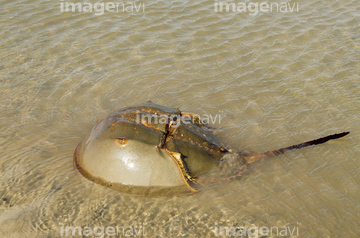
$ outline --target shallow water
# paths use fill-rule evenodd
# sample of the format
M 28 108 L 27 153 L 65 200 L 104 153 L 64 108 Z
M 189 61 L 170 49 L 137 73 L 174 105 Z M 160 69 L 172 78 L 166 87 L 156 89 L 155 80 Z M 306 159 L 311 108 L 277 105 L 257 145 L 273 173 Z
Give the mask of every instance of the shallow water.
M 60 3 L 56 1 L 4 1 L 0 3 L 1 45 L 0 74 L 0 122 L 1 128 L 0 147 L 0 233 L 2 237 L 62 237 L 66 226 L 143 228 L 142 237 L 216 237 L 221 227 L 283 227 L 295 232 L 292 237 L 359 237 L 360 203 L 360 135 L 360 76 L 360 3 L 356 0 L 317 0 L 309 2 L 299 2 L 299 12 L 260 13 L 254 16 L 236 12 L 214 12 L 214 1 L 145 1 L 145 12 L 107 12 L 102 15 L 80 12 L 60 12 Z M 89 182 L 78 175 L 73 169 L 72 158 L 75 147 L 98 119 L 122 107 L 148 101 L 200 114 L 221 115 L 221 123 L 213 125 L 217 137 L 229 148 L 256 153 L 279 148 L 343 131 L 352 131 L 347 137 L 320 145 L 288 153 L 253 165 L 250 172 L 240 179 L 207 187 L 201 192 L 190 196 L 147 198 L 125 194 Z M 290 232 L 278 234 L 274 233 L 263 237 L 291 237 Z

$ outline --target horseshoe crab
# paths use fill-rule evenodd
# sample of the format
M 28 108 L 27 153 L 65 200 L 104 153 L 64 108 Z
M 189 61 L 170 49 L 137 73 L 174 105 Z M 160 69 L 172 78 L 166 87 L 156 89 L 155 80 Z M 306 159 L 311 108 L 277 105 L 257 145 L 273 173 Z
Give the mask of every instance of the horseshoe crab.
M 246 165 L 250 164 L 263 158 L 281 154 L 287 151 L 321 143 L 347 135 L 350 132 L 343 132 L 300 144 L 251 156 L 243 156 L 225 148 L 214 136 L 208 128 L 197 116 L 176 109 L 158 105 L 151 102 L 147 102 L 141 105 L 126 107 L 112 113 L 104 119 L 98 120 L 91 131 L 76 148 L 74 155 L 74 166 L 78 172 L 88 179 L 96 183 L 122 191 L 146 195 L 194 193 L 198 191 L 204 180 L 198 178 L 203 177 L 211 170 L 220 166 L 227 154 L 235 154 L 239 165 L 246 169 Z M 244 170 L 238 169 L 238 171 L 226 176 L 225 179 L 241 176 Z

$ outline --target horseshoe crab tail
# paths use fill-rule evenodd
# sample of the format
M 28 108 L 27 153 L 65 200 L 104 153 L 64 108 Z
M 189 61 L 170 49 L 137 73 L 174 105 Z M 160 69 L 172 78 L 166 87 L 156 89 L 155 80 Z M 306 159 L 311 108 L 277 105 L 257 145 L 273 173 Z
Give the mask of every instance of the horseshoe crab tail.
M 328 136 L 313 140 L 305 142 L 300 144 L 294 145 L 276 150 L 272 151 L 268 151 L 264 153 L 252 156 L 244 157 L 245 160 L 247 164 L 251 164 L 252 163 L 260 160 L 265 157 L 272 157 L 281 154 L 285 153 L 286 151 L 290 151 L 295 149 L 299 149 L 308 146 L 321 144 L 333 139 L 337 139 L 345 136 L 351 132 L 343 132 L 341 133 L 333 134 Z

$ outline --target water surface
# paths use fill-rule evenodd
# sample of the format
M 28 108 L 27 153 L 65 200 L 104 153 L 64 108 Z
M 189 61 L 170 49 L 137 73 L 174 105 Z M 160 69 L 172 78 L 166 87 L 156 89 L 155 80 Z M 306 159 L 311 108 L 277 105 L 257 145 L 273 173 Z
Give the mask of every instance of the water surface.
M 102 15 L 80 12 L 60 12 L 60 3 L 56 1 L 38 0 L 4 1 L 0 2 L 0 44 L 1 48 L 0 69 L 0 123 L 1 127 L 0 146 L 0 234 L 4 237 L 60 237 L 63 226 L 144 227 L 144 237 L 215 237 L 218 227 L 286 227 L 299 229 L 298 237 L 359 237 L 360 203 L 360 135 L 360 76 L 360 6 L 358 0 L 317 0 L 309 2 L 299 2 L 299 11 L 290 13 L 260 13 L 254 16 L 236 12 L 214 12 L 214 1 L 145 1 L 145 12 L 107 12 Z M 98 119 L 122 107 L 148 101 L 200 114 L 221 114 L 221 123 L 214 125 L 217 137 L 229 148 L 255 153 L 275 149 L 343 131 L 351 131 L 350 136 L 318 146 L 291 152 L 253 165 L 250 172 L 241 179 L 207 187 L 200 193 L 189 196 L 150 198 L 127 195 L 92 183 L 80 177 L 73 169 L 72 158 L 75 147 Z

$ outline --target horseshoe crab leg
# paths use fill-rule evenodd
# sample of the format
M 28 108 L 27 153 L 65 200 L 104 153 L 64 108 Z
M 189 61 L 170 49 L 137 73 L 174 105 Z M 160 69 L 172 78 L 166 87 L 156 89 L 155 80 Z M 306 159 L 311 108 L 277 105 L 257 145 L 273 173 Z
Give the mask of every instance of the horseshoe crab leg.
M 276 150 L 264 152 L 264 153 L 252 156 L 244 157 L 245 163 L 248 164 L 258 161 L 264 158 L 265 157 L 271 157 L 285 153 L 285 152 L 313 145 L 316 145 L 321 144 L 333 139 L 337 139 L 345 136 L 351 132 L 343 132 L 341 133 L 333 134 L 328 136 L 313 140 L 305 142 L 300 144 L 294 145 Z

